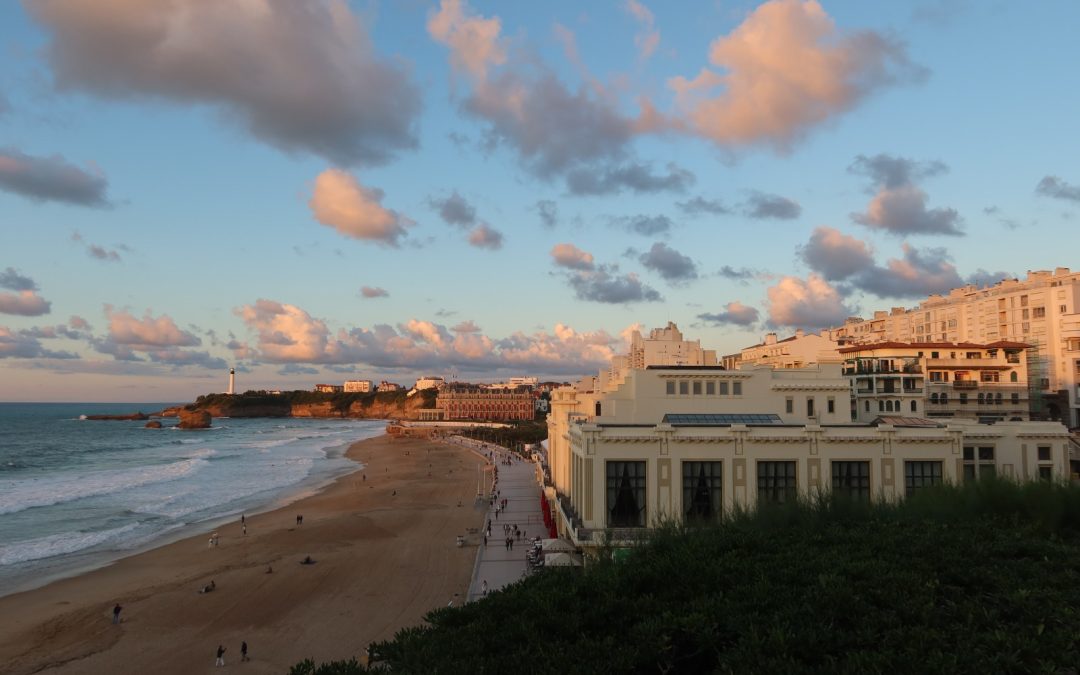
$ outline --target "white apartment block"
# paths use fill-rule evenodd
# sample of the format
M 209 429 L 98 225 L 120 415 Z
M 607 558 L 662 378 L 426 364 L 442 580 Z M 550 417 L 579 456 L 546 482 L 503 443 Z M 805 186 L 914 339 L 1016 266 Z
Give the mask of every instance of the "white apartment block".
M 839 360 L 838 348 L 840 344 L 826 330 L 819 334 L 807 333 L 800 329 L 788 338 L 777 340 L 777 333 L 767 333 L 762 343 L 742 349 L 738 358 L 732 365 L 766 365 L 779 368 L 799 368 L 823 362 L 833 362 Z
M 343 385 L 345 393 L 371 393 L 374 389 L 374 383 L 370 380 L 346 380 Z
M 424 376 L 417 379 L 412 390 L 418 391 L 441 388 L 445 383 L 444 378 L 437 376 Z
M 908 343 L 886 342 L 840 348 L 845 375 L 851 382 L 852 420 L 867 424 L 882 415 L 901 415 L 918 417 L 965 419 L 988 422 L 1029 420 L 1030 407 L 1028 381 L 1026 344 L 1000 341 L 992 344 L 956 343 Z
M 1010 279 L 985 288 L 970 285 L 954 289 L 944 296 L 932 295 L 913 309 L 895 308 L 888 312 L 876 312 L 871 319 L 852 319 L 830 332 L 839 339 L 860 343 L 892 341 L 901 342 L 958 342 L 989 343 L 1000 341 L 1022 342 L 1031 345 L 1029 371 L 1036 400 L 1032 401 L 1036 412 L 1064 419 L 1069 426 L 1080 426 L 1080 402 L 1076 388 L 1080 350 L 1070 349 L 1070 338 L 1076 337 L 1080 308 L 1080 275 L 1067 268 L 1058 268 L 1053 271 L 1031 271 L 1024 280 Z M 1067 397 L 1057 397 L 1059 391 L 1066 391 Z

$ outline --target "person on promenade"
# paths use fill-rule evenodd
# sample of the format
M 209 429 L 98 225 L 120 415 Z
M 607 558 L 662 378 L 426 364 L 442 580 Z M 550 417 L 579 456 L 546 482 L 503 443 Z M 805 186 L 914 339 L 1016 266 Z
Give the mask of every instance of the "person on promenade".
M 225 666 L 224 655 L 226 648 L 219 644 L 219 647 L 217 648 L 215 666 L 217 667 L 221 667 Z
M 486 596 L 488 592 L 488 584 L 486 580 L 483 580 L 482 585 L 482 596 Z
M 122 610 L 122 606 L 120 604 L 116 604 L 113 609 L 113 617 L 112 624 L 120 624 L 120 614 Z
M 249 661 L 248 652 L 248 646 L 246 641 L 242 641 L 240 650 L 241 654 L 241 662 Z
M 246 536 L 247 532 L 247 528 L 246 524 L 243 524 L 242 527 L 242 535 Z

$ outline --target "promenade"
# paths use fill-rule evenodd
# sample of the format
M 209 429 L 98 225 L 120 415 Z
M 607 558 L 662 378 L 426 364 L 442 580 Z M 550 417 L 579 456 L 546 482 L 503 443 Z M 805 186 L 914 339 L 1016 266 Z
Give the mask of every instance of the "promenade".
M 455 439 L 452 441 L 470 447 L 483 454 L 493 453 L 494 466 L 498 469 L 498 486 L 499 496 L 495 501 L 496 507 L 501 500 L 506 500 L 506 507 L 496 516 L 494 507 L 489 507 L 487 517 L 491 526 L 487 544 L 483 545 L 482 531 L 474 572 L 465 601 L 473 601 L 482 597 L 485 580 L 489 593 L 521 579 L 527 572 L 526 555 L 531 545 L 527 538 L 547 537 L 540 505 L 541 492 L 537 483 L 534 465 L 502 447 L 468 439 Z M 503 525 L 518 526 L 522 533 L 521 540 L 514 539 L 513 550 L 506 549 Z M 510 461 L 509 465 L 501 462 Z

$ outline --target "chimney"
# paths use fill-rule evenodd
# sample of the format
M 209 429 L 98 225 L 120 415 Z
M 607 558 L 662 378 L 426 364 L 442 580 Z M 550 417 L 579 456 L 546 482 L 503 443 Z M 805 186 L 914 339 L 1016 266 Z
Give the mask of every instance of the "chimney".
M 770 332 L 765 335 L 764 344 L 767 345 L 771 345 L 776 344 L 777 340 L 777 334 L 774 332 Z

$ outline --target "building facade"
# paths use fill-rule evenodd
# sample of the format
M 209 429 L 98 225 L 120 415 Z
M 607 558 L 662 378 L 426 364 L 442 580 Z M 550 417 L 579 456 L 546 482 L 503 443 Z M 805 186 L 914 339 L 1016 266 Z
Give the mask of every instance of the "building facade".
M 967 419 L 979 421 L 1025 421 L 1030 419 L 1027 344 L 1000 341 L 989 344 L 935 342 L 919 343 L 884 342 L 840 348 L 845 375 L 851 381 L 852 421 L 867 423 L 882 415 L 899 415 Z
M 387 392 L 400 391 L 403 387 L 399 384 L 384 380 L 379 383 L 376 391 L 383 392 Z
M 343 385 L 321 384 L 316 384 L 313 391 L 320 393 L 339 393 L 343 391 Z
M 511 390 L 493 390 L 478 386 L 461 385 L 444 387 L 440 392 L 437 402 L 437 407 L 443 411 L 443 420 L 532 420 L 535 416 L 534 396 L 530 390 L 526 388 Z
M 725 356 L 724 366 L 740 367 L 744 365 L 766 365 L 778 368 L 800 368 L 823 362 L 831 362 L 839 360 L 838 348 L 840 344 L 825 331 L 819 334 L 808 334 L 798 329 L 795 334 L 787 338 L 778 340 L 776 333 L 768 333 L 761 343 L 742 349 L 737 359 L 729 361 L 730 356 Z
M 1027 353 L 1029 374 L 1033 382 L 1032 393 L 1033 412 L 1054 418 L 1060 416 L 1070 427 L 1080 426 L 1080 407 L 1075 389 L 1076 352 L 1069 352 L 1069 340 L 1080 318 L 1080 274 L 1063 267 L 1050 271 L 1030 271 L 1024 280 L 1008 279 L 983 289 L 972 285 L 954 289 L 946 296 L 933 295 L 913 309 L 895 308 L 888 312 L 876 312 L 871 319 L 851 319 L 842 326 L 832 329 L 834 336 L 858 343 L 886 342 L 961 342 L 988 343 L 1002 341 L 1022 342 L 1031 346 Z
M 351 393 L 371 393 L 374 389 L 374 383 L 370 380 L 348 380 L 344 382 L 344 392 Z
M 418 391 L 441 388 L 445 383 L 444 378 L 437 376 L 422 376 L 424 377 L 418 378 L 412 390 Z

